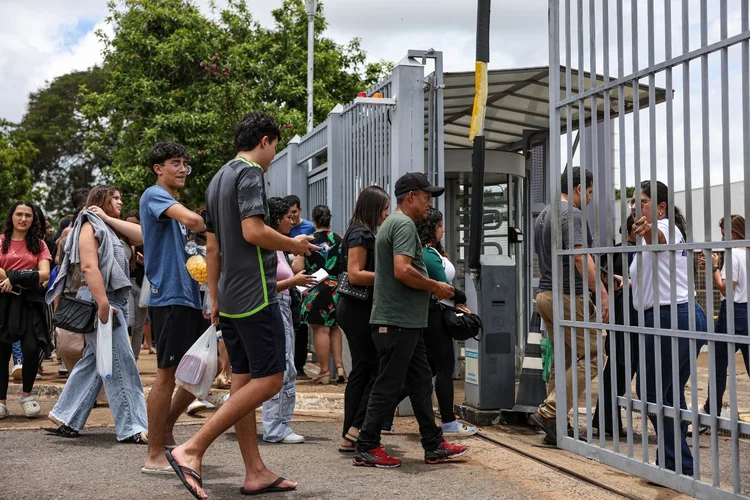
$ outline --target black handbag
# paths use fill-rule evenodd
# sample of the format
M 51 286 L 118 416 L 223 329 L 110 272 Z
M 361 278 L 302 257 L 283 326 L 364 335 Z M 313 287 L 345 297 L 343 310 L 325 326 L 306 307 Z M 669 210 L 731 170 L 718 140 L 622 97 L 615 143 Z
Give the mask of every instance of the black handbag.
M 479 336 L 483 328 L 482 320 L 477 314 L 464 312 L 441 303 L 439 304 L 443 310 L 443 319 L 445 328 L 454 340 L 463 341 L 470 339 L 480 340 Z
M 339 276 L 337 288 L 337 293 L 361 300 L 369 300 L 371 287 L 355 285 L 351 284 L 348 279 L 348 274 L 345 270 Z
M 53 326 L 76 333 L 93 333 L 96 329 L 96 324 L 98 308 L 97 303 L 79 299 L 71 295 L 65 295 L 65 293 L 68 276 L 66 273 L 65 281 L 63 285 L 63 294 L 57 308 L 54 313 L 53 320 Z

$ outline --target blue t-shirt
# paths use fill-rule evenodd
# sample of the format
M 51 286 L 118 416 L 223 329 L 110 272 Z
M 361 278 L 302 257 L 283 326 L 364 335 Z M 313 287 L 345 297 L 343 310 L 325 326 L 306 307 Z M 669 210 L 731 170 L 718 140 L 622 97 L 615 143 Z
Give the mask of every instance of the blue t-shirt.
M 309 221 L 303 218 L 298 225 L 291 228 L 289 236 L 293 238 L 299 235 L 312 235 L 315 231 L 314 225 Z
M 151 285 L 151 290 L 147 305 L 156 307 L 175 305 L 190 307 L 201 310 L 202 306 L 198 284 L 189 274 L 185 265 L 188 257 L 184 249 L 187 242 L 187 230 L 184 225 L 164 214 L 167 209 L 178 203 L 165 189 L 159 186 L 152 186 L 145 191 L 140 200 L 140 218 L 144 243 L 145 273 Z

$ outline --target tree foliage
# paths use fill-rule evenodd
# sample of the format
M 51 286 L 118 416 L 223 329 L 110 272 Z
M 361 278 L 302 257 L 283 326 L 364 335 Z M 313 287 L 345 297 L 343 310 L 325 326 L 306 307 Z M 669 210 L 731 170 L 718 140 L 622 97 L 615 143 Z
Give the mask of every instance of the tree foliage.
M 100 91 L 104 86 L 104 75 L 101 68 L 94 67 L 85 71 L 78 71 L 60 76 L 29 96 L 28 110 L 14 133 L 24 140 L 30 141 L 39 152 L 29 167 L 34 180 L 47 188 L 41 204 L 48 210 L 64 210 L 71 211 L 74 207 L 69 206 L 69 193 L 76 188 L 89 187 L 94 183 L 102 167 L 106 165 L 108 156 L 104 150 L 95 155 L 86 151 L 85 142 L 89 130 L 88 125 L 81 112 L 83 93 Z
M 15 133 L 13 124 L 0 120 L 0 186 L 4 187 L 0 191 L 0 214 L 4 215 L 8 208 L 16 201 L 21 199 L 34 201 L 32 191 L 33 185 L 31 172 L 29 168 L 38 152 L 30 141 L 22 139 Z
M 148 151 L 156 141 L 171 140 L 184 144 L 190 151 L 193 170 L 188 186 L 182 193 L 183 201 L 192 206 L 202 204 L 204 191 L 213 173 L 234 155 L 233 141 L 235 124 L 244 113 L 251 110 L 264 110 L 274 115 L 285 130 L 281 148 L 294 134 L 303 134 L 305 129 L 307 20 L 303 0 L 285 0 L 281 8 L 274 11 L 275 27 L 267 29 L 255 22 L 243 0 L 229 0 L 227 7 L 207 18 L 192 2 L 176 0 L 124 0 L 119 4 L 111 3 L 108 20 L 114 35 L 98 34 L 104 43 L 104 64 L 105 84 L 102 90 L 88 92 L 83 110 L 88 122 L 88 146 L 91 155 L 107 155 L 111 164 L 103 172 L 122 189 L 128 208 L 136 206 L 141 192 L 154 181 L 146 162 Z M 348 101 L 383 75 L 384 64 L 365 64 L 365 54 L 356 39 L 344 46 L 322 36 L 326 26 L 321 7 L 315 24 L 316 40 L 315 119 L 323 120 L 336 103 Z

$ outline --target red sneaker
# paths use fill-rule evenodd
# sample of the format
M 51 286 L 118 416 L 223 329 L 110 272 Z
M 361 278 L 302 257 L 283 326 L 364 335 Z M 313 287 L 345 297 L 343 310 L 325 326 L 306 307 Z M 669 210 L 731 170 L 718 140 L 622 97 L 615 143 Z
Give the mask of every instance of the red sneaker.
M 459 457 L 465 454 L 468 450 L 467 446 L 450 444 L 447 440 L 444 440 L 437 449 L 433 451 L 425 452 L 425 462 L 428 464 L 436 464 L 444 462 L 445 460 Z
M 401 464 L 401 460 L 395 458 L 388 455 L 388 454 L 381 445 L 371 450 L 365 451 L 358 451 L 353 458 L 353 465 L 356 466 L 374 467 L 383 468 L 398 468 Z

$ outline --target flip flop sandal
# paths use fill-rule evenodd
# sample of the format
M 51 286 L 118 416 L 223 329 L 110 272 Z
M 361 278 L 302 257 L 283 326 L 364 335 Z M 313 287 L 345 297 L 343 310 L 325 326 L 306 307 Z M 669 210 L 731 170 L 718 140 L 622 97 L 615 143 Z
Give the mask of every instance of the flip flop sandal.
M 325 372 L 325 374 L 320 375 L 320 374 L 312 379 L 312 384 L 318 384 L 327 385 L 331 382 L 330 372 Z
M 135 434 L 131 436 L 120 441 L 120 443 L 133 444 L 144 444 L 144 445 L 148 444 L 148 439 L 147 435 L 144 430 L 140 432 Z
M 80 436 L 79 432 L 66 425 L 62 425 L 57 428 L 46 428 L 45 430 L 48 434 L 66 438 L 76 438 Z
M 152 475 L 169 475 L 171 476 L 175 474 L 174 470 L 170 465 L 163 468 L 157 469 L 152 469 L 144 467 L 141 468 L 141 473 Z
M 356 438 L 348 434 L 347 434 L 342 438 L 353 445 L 351 446 L 345 446 L 339 445 L 338 451 L 342 453 L 352 453 L 356 452 Z
M 192 476 L 198 483 L 201 488 L 203 486 L 203 482 L 201 476 L 191 468 L 178 464 L 172 455 L 170 450 L 166 450 L 165 454 L 172 468 L 184 486 L 196 499 L 201 500 L 201 498 L 198 493 L 187 481 L 185 474 Z
M 280 487 L 279 485 L 287 480 L 282 477 L 278 477 L 276 481 L 269 485 L 265 487 L 258 490 L 248 490 L 243 487 L 239 490 L 242 495 L 247 495 L 252 496 L 269 493 L 294 491 L 297 487 Z

